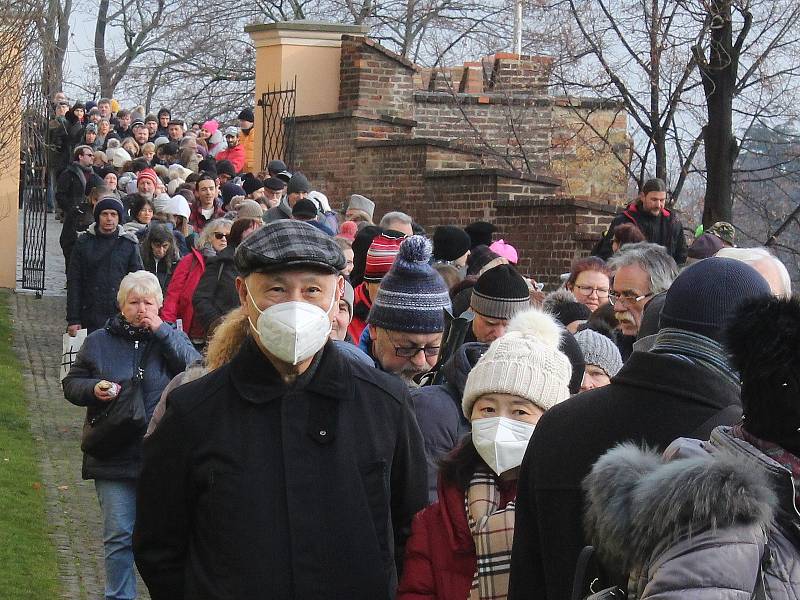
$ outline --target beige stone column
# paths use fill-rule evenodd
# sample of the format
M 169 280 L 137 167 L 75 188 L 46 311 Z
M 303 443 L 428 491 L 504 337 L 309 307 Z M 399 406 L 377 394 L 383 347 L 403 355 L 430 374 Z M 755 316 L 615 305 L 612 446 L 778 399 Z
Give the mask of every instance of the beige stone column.
M 0 139 L 0 288 L 14 289 L 16 285 L 16 259 L 17 239 L 20 155 L 20 135 L 21 131 L 19 103 L 21 84 L 21 69 L 19 50 L 15 48 L 0 47 L 0 71 L 8 78 L 5 82 L 4 101 L 13 105 L 0 109 L 0 118 L 4 131 Z
M 255 134 L 254 155 L 256 164 L 265 169 L 266 165 L 260 164 L 262 155 L 264 111 L 259 104 L 263 93 L 269 90 L 291 87 L 296 77 L 296 97 L 295 116 L 337 112 L 338 108 L 340 75 L 341 41 L 342 35 L 364 35 L 367 29 L 362 26 L 302 21 L 291 21 L 247 26 L 245 30 L 250 36 L 256 49 L 255 104 Z

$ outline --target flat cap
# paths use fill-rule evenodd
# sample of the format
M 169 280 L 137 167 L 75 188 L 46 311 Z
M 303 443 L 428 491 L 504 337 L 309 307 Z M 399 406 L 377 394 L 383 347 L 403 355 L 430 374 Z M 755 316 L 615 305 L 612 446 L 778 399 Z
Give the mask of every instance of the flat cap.
M 241 277 L 254 272 L 269 272 L 298 267 L 306 267 L 322 269 L 335 274 L 345 267 L 346 261 L 344 255 L 334 239 L 312 226 L 300 221 L 281 219 L 265 225 L 246 238 L 237 248 L 235 256 L 235 264 Z

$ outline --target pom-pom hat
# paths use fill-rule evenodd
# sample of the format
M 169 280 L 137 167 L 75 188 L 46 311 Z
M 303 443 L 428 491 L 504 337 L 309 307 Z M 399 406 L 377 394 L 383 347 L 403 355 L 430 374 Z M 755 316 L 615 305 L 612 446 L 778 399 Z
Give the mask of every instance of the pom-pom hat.
M 368 324 L 392 331 L 419 333 L 437 333 L 444 331 L 444 310 L 452 310 L 447 287 L 443 279 L 429 264 L 432 250 L 430 241 L 422 236 L 412 236 L 403 240 L 393 265 L 382 281 L 368 318 Z
M 558 349 L 563 329 L 551 316 L 537 309 L 530 309 L 519 313 L 510 321 L 506 334 L 494 341 L 487 351 L 469 373 L 464 390 L 462 402 L 463 415 L 470 420 L 474 404 L 483 395 L 493 393 L 509 394 L 525 398 L 545 411 L 570 396 L 568 387 L 572 373 L 572 366 L 567 357 Z

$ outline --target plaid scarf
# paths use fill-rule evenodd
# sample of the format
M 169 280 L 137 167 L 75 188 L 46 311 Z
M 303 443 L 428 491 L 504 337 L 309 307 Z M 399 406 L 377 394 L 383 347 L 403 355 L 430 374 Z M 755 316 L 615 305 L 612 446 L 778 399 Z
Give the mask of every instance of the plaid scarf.
M 477 558 L 477 566 L 468 600 L 494 600 L 507 598 L 515 517 L 514 501 L 509 502 L 506 506 L 500 506 L 501 495 L 496 474 L 483 467 L 478 467 L 472 477 L 466 491 L 465 501 L 468 524 L 473 537 Z
M 736 425 L 731 428 L 731 435 L 752 445 L 770 458 L 790 471 L 794 485 L 795 490 L 798 490 L 795 497 L 796 504 L 800 505 L 800 458 L 789 452 L 777 444 L 760 439 L 745 431 L 742 425 Z

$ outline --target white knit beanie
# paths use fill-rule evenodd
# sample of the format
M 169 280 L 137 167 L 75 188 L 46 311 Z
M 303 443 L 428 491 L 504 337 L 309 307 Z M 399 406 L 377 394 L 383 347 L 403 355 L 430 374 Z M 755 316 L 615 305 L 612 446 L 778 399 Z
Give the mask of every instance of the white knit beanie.
M 551 316 L 537 309 L 530 309 L 519 313 L 510 321 L 505 335 L 495 340 L 468 375 L 462 401 L 463 414 L 470 420 L 473 406 L 480 396 L 491 393 L 502 393 L 515 395 L 527 399 L 545 411 L 570 396 L 568 387 L 573 369 L 567 357 L 558 349 L 563 329 Z

